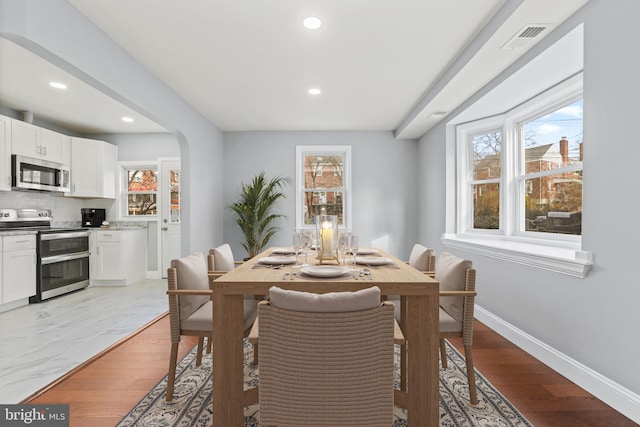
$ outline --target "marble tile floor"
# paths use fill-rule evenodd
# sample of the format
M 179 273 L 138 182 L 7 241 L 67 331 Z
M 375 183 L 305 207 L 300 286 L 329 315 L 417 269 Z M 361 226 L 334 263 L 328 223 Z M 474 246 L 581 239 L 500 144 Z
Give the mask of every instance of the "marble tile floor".
M 36 304 L 30 304 L 0 314 L 0 403 L 5 404 L 17 403 L 39 390 L 116 342 L 168 310 L 167 287 L 166 280 L 142 280 L 129 286 L 109 287 L 93 287 Z

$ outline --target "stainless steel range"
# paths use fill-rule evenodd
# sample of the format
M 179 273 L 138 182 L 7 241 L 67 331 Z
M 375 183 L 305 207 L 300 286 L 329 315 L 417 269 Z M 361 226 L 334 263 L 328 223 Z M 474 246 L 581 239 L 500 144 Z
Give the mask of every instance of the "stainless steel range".
M 30 303 L 35 303 L 70 292 L 85 288 L 89 285 L 89 230 L 81 228 L 51 228 L 53 217 L 49 209 L 0 209 L 0 230 L 17 229 L 32 230 L 37 231 L 37 294 L 29 299 Z

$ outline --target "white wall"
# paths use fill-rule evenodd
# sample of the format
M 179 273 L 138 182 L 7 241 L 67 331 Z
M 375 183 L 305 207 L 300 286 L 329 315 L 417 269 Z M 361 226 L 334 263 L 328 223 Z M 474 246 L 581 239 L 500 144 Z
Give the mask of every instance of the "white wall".
M 186 254 L 194 250 L 208 250 L 214 241 L 222 239 L 222 133 L 133 58 L 117 45 L 65 0 L 26 0 L 18 2 L 10 0 L 0 0 L 0 35 L 24 47 L 158 123 L 175 135 L 179 142 L 182 167 L 183 210 L 182 219 L 182 253 Z
M 635 172 L 640 154 L 635 135 L 640 87 L 636 78 L 640 75 L 640 57 L 634 47 L 640 40 L 636 30 L 640 4 L 637 0 L 591 0 L 587 5 L 497 80 L 503 80 L 547 46 L 577 25 L 584 21 L 584 199 L 583 234 L 583 249 L 594 253 L 595 265 L 587 278 L 581 279 L 460 251 L 449 251 L 471 259 L 477 269 L 478 305 L 528 335 L 538 348 L 550 347 L 550 352 L 566 358 L 566 366 L 557 365 L 565 374 L 626 414 L 640 421 L 640 372 L 637 368 L 640 349 L 637 326 L 640 322 L 637 306 L 640 294 L 636 270 L 640 232 L 637 225 L 640 209 Z M 425 184 L 421 190 L 420 235 L 423 241 L 435 246 L 438 251 L 445 250 L 439 239 L 444 231 L 446 195 L 442 191 L 445 174 L 445 124 L 442 123 L 419 140 L 420 180 Z M 485 93 L 486 88 L 451 115 L 456 115 Z
M 227 206 L 236 201 L 242 182 L 247 183 L 263 169 L 269 177 L 280 175 L 295 179 L 296 145 L 348 145 L 352 147 L 352 187 L 353 232 L 360 235 L 361 247 L 377 242 L 388 242 L 387 250 L 406 260 L 417 235 L 417 184 L 414 178 L 417 171 L 417 144 L 415 140 L 396 141 L 390 132 L 229 132 L 224 134 L 225 181 L 224 198 L 224 240 L 231 245 L 236 259 L 241 259 L 247 255 L 239 243 L 243 241 L 243 235 L 235 223 L 233 213 Z M 288 217 L 280 223 L 281 230 L 272 241 L 274 245 L 290 246 L 292 233 L 295 227 L 295 184 L 286 188 L 287 199 L 280 202 L 280 211 Z

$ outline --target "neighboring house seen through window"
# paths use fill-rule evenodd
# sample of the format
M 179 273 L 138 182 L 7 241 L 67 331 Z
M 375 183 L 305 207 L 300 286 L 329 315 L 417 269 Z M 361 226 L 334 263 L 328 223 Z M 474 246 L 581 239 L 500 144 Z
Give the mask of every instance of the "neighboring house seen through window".
M 296 150 L 297 164 L 296 181 L 297 185 L 296 198 L 296 228 L 315 228 L 315 220 L 318 215 L 337 215 L 340 228 L 350 228 L 350 166 L 351 148 L 347 146 L 298 146 Z
M 582 75 L 580 74 L 548 90 L 534 98 L 500 115 L 456 125 L 456 203 L 455 234 L 447 233 L 443 240 L 446 245 L 469 249 L 488 255 L 562 271 L 566 266 L 551 265 L 542 259 L 533 260 L 526 257 L 546 255 L 550 258 L 569 259 L 568 274 L 583 276 L 588 269 L 582 267 L 590 263 L 590 259 L 577 259 L 582 256 L 591 257 L 588 253 L 581 252 L 583 175 L 583 122 Z M 563 247 L 570 251 L 562 253 Z

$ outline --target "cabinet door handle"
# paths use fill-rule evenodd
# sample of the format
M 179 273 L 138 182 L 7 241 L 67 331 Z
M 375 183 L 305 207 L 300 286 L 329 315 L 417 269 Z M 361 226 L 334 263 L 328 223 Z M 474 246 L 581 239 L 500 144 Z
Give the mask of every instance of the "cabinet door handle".
M 100 246 L 97 246 L 96 249 L 97 255 L 100 255 Z

